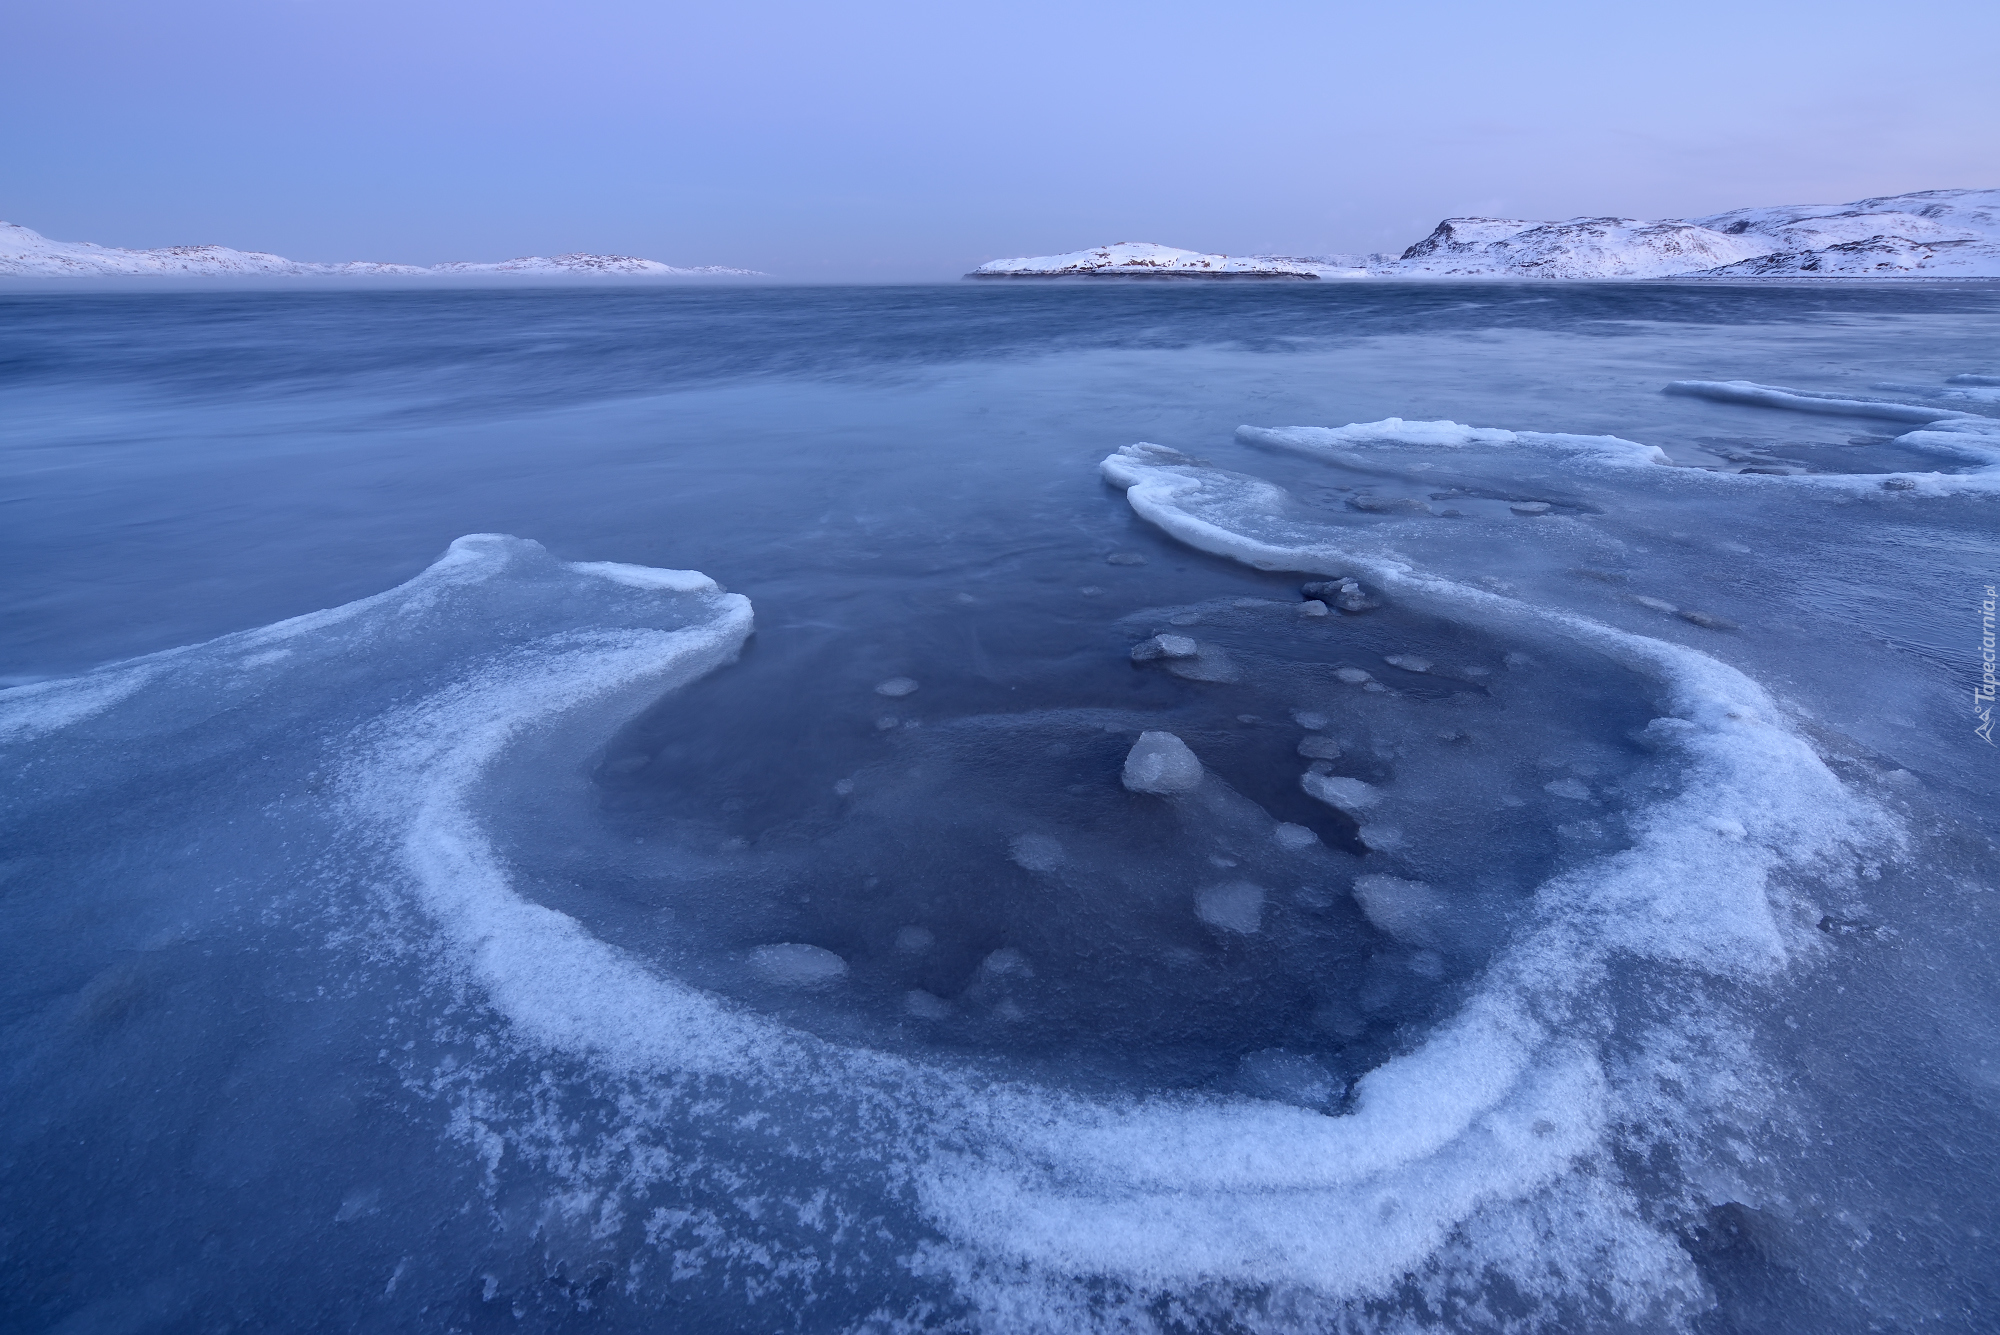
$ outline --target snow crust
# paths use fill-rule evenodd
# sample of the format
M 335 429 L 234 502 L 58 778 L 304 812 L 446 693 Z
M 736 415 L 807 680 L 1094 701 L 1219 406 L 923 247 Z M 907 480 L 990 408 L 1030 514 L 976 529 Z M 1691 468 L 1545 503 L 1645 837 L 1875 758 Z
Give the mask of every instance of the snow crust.
M 755 271 L 714 266 L 679 267 L 636 257 L 580 253 L 548 257 L 524 257 L 493 263 L 455 262 L 426 267 L 365 261 L 330 264 L 296 261 L 270 253 L 243 251 L 215 245 L 178 246 L 139 250 L 100 246 L 94 243 L 54 241 L 18 224 L 0 222 L 0 277 L 111 277 L 134 276 L 256 277 L 439 277 L 492 275 L 565 278 L 604 276 L 760 276 Z

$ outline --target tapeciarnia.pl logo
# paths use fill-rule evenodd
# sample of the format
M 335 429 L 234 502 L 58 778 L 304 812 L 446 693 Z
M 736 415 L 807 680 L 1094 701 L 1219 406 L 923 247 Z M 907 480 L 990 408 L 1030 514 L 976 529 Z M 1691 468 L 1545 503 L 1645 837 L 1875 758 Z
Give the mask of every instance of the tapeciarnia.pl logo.
M 1995 745 L 1993 734 L 1996 686 L 2000 686 L 2000 681 L 1996 681 L 1996 636 L 1995 632 L 1996 590 L 1994 585 L 1984 586 L 1984 598 L 1980 605 L 1982 616 L 1982 634 L 1980 644 L 1982 663 L 1981 681 L 1975 690 L 1974 707 L 1980 722 L 1974 732 L 1990 745 Z

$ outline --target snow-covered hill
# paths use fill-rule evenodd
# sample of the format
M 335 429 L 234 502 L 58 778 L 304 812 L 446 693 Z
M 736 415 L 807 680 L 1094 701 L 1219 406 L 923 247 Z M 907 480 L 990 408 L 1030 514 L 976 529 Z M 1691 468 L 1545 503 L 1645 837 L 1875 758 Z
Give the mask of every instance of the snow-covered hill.
M 1577 219 L 1561 222 L 1449 218 L 1392 264 L 1370 266 L 1370 274 L 1398 277 L 1612 278 L 1779 276 L 1861 277 L 1917 274 L 2000 277 L 2000 190 L 1938 190 L 1875 198 L 1848 204 L 1748 208 L 1685 220 Z
M 1061 255 L 997 260 L 982 265 L 969 277 L 1248 278 L 1643 279 L 1669 277 L 2000 277 L 2000 190 L 1933 190 L 1843 204 L 1749 208 L 1690 219 L 1642 220 L 1608 217 L 1547 221 L 1464 217 L 1447 219 L 1400 256 L 1223 256 L 1145 243 L 1124 243 Z
M 1152 243 L 1124 242 L 1060 255 L 993 260 L 966 276 L 974 278 L 1068 278 L 1095 277 L 1157 279 L 1318 279 L 1318 272 L 1311 264 L 1278 257 L 1235 257 L 1178 249 Z
M 1554 222 L 1454 218 L 1441 222 L 1429 237 L 1409 248 L 1400 260 L 1380 268 L 1402 276 L 1496 276 L 1568 279 L 1649 278 L 1683 274 L 1730 264 L 1764 253 L 1766 246 L 1681 221 L 1643 221 L 1615 218 L 1593 218 Z
M 265 252 L 247 252 L 219 246 L 180 246 L 143 250 L 119 249 L 86 242 L 57 242 L 17 224 L 0 223 L 0 277 L 111 277 L 134 276 L 285 277 L 313 276 L 406 277 L 495 275 L 565 277 L 614 276 L 761 276 L 754 271 L 711 266 L 684 268 L 627 256 L 584 254 L 524 258 L 492 263 L 450 263 L 427 267 L 361 261 L 338 264 L 303 263 Z

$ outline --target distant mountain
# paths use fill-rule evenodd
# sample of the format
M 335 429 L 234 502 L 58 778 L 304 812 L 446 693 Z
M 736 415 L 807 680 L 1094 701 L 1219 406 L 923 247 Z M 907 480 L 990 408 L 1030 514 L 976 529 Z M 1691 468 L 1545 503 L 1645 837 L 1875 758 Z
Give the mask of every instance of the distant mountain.
M 1124 243 L 1065 255 L 991 261 L 968 277 L 1089 277 L 1120 278 L 1201 277 L 1338 278 L 1636 279 L 1671 277 L 2000 277 L 2000 190 L 1934 190 L 1840 204 L 1741 209 L 1694 219 L 1644 220 L 1605 217 L 1550 221 L 1449 217 L 1399 257 L 1211 256 L 1152 244 Z
M 180 246 L 143 250 L 119 249 L 86 242 L 56 242 L 17 224 L 0 223 L 0 277 L 234 276 L 277 277 L 309 276 L 410 277 L 483 275 L 567 277 L 620 276 L 764 276 L 755 271 L 714 266 L 685 268 L 634 257 L 578 253 L 553 257 L 528 257 L 489 263 L 456 262 L 427 267 L 361 261 L 338 264 L 303 263 L 265 252 L 247 252 L 219 246 Z

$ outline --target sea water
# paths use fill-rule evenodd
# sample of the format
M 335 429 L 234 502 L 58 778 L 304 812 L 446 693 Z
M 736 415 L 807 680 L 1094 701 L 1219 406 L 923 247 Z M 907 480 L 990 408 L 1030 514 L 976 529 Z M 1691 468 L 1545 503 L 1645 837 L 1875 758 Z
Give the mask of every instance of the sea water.
M 0 1311 L 20 1330 L 1982 1330 L 2000 1299 L 2000 1038 L 1990 700 L 2000 429 L 2000 295 L 1990 285 L 1327 285 L 444 292 L 12 293 L 0 297 L 6 517 L 0 753 L 6 759 Z

